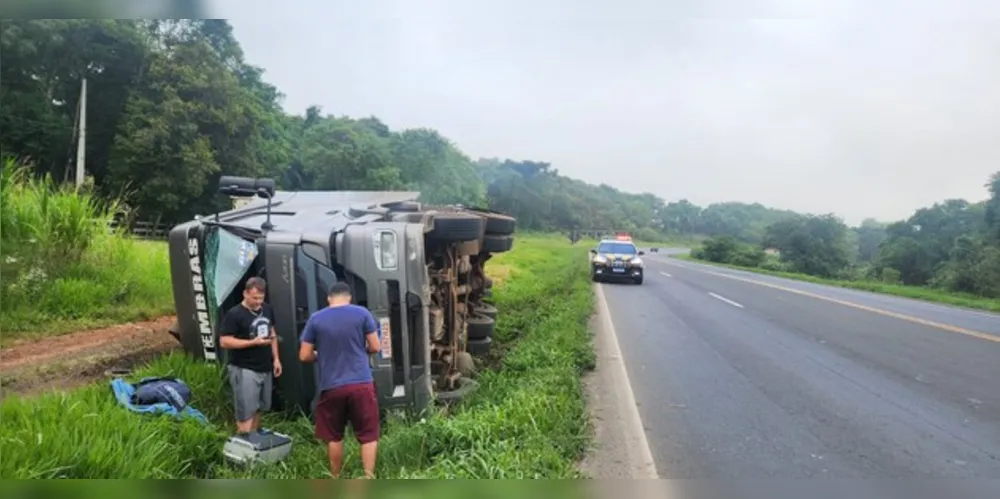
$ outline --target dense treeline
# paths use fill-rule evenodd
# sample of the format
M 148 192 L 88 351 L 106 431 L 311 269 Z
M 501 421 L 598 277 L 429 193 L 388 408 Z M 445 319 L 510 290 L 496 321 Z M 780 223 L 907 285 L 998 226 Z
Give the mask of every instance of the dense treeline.
M 628 194 L 606 185 L 596 186 L 560 175 L 548 162 L 492 158 L 473 160 L 439 132 L 429 129 L 392 130 L 376 117 L 354 118 L 327 114 L 314 106 L 301 115 L 288 115 L 280 107 L 280 91 L 263 80 L 263 71 L 247 63 L 225 20 L 0 20 L 0 46 L 5 58 L 0 70 L 0 151 L 32 161 L 36 173 L 70 181 L 74 175 L 81 80 L 87 78 L 86 169 L 94 187 L 103 198 L 124 199 L 137 219 L 179 222 L 223 206 L 227 201 L 213 192 L 220 174 L 274 177 L 284 189 L 412 189 L 421 191 L 424 202 L 484 205 L 516 215 L 522 228 L 544 230 L 601 228 L 633 230 L 642 239 L 656 239 L 666 235 L 733 234 L 749 241 L 759 240 L 767 223 L 791 214 L 754 204 L 720 203 L 702 209 L 684 201 L 668 204 L 652 194 Z
M 884 283 L 931 287 L 1000 299 L 1000 170 L 986 182 L 989 197 L 985 202 L 973 203 L 959 199 L 949 199 L 918 210 L 908 219 L 889 224 L 866 219 L 859 227 L 849 228 L 835 216 L 797 215 L 774 222 L 766 227 L 764 237 L 758 242 L 740 241 L 730 235 L 713 237 L 695 252 L 694 256 L 711 261 L 770 270 L 802 273 L 820 277 L 853 280 L 876 280 Z
M 1000 220 L 996 178 L 991 180 L 992 200 L 977 205 L 956 199 L 917 211 L 909 220 L 886 225 L 871 220 L 851 229 L 833 216 L 808 216 L 751 203 L 715 203 L 702 208 L 684 200 L 669 203 L 651 194 L 628 194 L 606 185 L 597 186 L 563 176 L 551 164 L 541 161 L 490 158 L 473 160 L 439 132 L 427 128 L 392 130 L 376 117 L 349 118 L 311 107 L 301 115 L 289 115 L 281 109 L 281 93 L 263 79 L 263 70 L 248 63 L 225 20 L 101 20 L 0 20 L 0 131 L 0 152 L 31 161 L 34 174 L 70 181 L 74 174 L 81 81 L 87 79 L 86 162 L 89 183 L 99 198 L 121 200 L 135 219 L 177 222 L 226 206 L 229 201 L 214 194 L 219 175 L 270 176 L 286 189 L 419 189 L 425 202 L 486 206 L 516 215 L 522 228 L 544 230 L 608 228 L 631 230 L 642 240 L 692 234 L 716 237 L 703 254 L 746 265 L 798 271 L 820 276 L 877 279 L 996 295 Z M 764 253 L 765 247 L 779 251 L 780 257 Z
M 524 228 L 553 229 L 574 226 L 654 228 L 662 201 L 650 195 L 630 195 L 606 186 L 597 187 L 563 177 L 543 161 L 472 160 L 441 134 L 431 129 L 392 130 L 375 116 L 357 119 L 326 114 L 314 106 L 301 115 L 287 115 L 280 107 L 281 92 L 263 80 L 263 71 L 247 63 L 227 21 L 219 20 L 4 20 L 0 26 L 0 49 L 5 57 L 0 70 L 0 151 L 31 161 L 37 174 L 51 174 L 55 179 L 72 180 L 74 173 L 81 80 L 87 79 L 86 169 L 95 189 L 103 198 L 124 198 L 137 218 L 177 222 L 219 208 L 228 202 L 213 193 L 220 174 L 275 177 L 285 189 L 412 189 L 421 191 L 424 202 L 488 205 L 518 214 Z

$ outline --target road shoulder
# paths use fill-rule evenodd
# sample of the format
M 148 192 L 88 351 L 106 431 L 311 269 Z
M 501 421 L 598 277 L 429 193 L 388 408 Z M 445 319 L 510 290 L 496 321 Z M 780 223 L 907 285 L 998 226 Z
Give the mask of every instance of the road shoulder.
M 655 466 L 638 411 L 606 300 L 600 285 L 595 285 L 596 313 L 591 322 L 591 329 L 594 333 L 594 346 L 597 359 L 596 368 L 584 378 L 587 401 L 594 433 L 594 444 L 580 464 L 581 470 L 593 479 L 613 479 L 658 478 Z

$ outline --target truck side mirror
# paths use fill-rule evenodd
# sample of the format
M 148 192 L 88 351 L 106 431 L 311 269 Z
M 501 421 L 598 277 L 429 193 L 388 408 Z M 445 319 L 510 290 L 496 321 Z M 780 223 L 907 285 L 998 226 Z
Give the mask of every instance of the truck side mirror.
M 645 252 L 643 251 L 638 251 L 638 255 L 641 256 L 645 255 Z

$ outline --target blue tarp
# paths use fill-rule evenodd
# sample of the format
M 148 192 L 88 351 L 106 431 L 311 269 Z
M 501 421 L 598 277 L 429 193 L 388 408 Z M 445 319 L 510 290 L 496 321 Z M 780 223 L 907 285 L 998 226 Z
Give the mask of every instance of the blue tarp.
M 167 403 L 159 403 L 147 405 L 133 404 L 132 397 L 135 391 L 134 386 L 121 378 L 114 378 L 111 382 L 111 387 L 119 404 L 131 411 L 142 414 L 165 414 L 172 415 L 179 418 L 186 417 L 192 417 L 208 425 L 209 423 L 208 419 L 199 411 L 189 405 L 185 406 L 183 410 L 179 411 L 173 406 Z

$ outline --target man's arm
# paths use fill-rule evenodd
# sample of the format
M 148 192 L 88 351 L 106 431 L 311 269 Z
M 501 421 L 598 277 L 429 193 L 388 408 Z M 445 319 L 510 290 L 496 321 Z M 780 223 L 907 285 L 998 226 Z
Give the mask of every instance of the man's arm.
M 380 351 L 381 347 L 378 331 L 379 329 L 378 325 L 370 311 L 365 321 L 364 328 L 365 332 L 366 344 L 368 353 L 374 354 Z
M 315 332 L 312 319 L 311 317 L 304 327 L 300 342 L 299 357 L 300 362 L 305 363 L 310 363 L 315 362 L 316 358 L 315 343 Z
M 366 343 L 368 353 L 374 354 L 379 352 L 381 348 L 380 340 L 378 337 L 378 333 L 376 329 L 366 334 Z
M 233 313 L 227 313 L 219 329 L 219 339 L 220 347 L 229 350 L 235 350 L 258 346 L 266 344 L 269 340 L 263 339 L 246 340 L 237 338 L 235 336 L 238 329 L 238 325 L 235 317 Z

